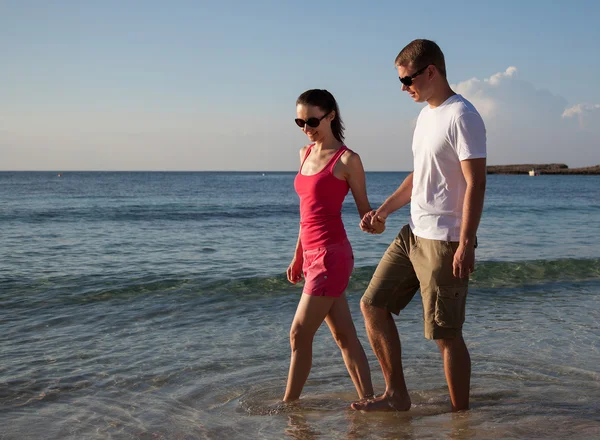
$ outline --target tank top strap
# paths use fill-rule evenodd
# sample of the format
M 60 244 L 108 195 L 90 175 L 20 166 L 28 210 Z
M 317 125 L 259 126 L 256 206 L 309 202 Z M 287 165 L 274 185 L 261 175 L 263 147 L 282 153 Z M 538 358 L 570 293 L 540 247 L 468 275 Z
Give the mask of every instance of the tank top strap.
M 314 145 L 315 144 L 311 144 L 307 149 L 307 150 L 303 159 L 301 163 L 300 169 L 300 173 L 301 172 L 303 165 L 307 159 L 311 152 L 312 148 Z
M 329 165 L 328 165 L 330 173 L 333 174 L 333 171 L 336 164 L 339 159 L 348 148 L 344 145 L 342 145 L 332 158 Z

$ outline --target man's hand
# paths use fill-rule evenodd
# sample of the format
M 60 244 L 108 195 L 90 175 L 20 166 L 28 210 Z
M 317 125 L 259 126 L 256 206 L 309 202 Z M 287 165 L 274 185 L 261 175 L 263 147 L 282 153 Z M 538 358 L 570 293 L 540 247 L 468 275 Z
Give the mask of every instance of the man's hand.
M 376 213 L 375 213 L 371 219 L 371 226 L 375 234 L 380 234 L 384 232 L 385 230 L 385 221 L 386 219 L 380 215 Z
M 474 245 L 468 245 L 460 244 L 456 251 L 454 255 L 453 264 L 453 275 L 457 278 L 466 278 L 474 271 L 475 257 Z

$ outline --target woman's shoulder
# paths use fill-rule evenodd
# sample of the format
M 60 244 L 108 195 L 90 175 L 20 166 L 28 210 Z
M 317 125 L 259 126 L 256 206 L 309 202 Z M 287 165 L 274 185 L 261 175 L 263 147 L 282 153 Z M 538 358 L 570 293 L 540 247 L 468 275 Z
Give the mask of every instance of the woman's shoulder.
M 346 165 L 351 165 L 357 162 L 360 162 L 360 155 L 346 146 L 344 146 L 345 150 L 342 154 L 340 158 L 341 161 Z
M 364 172 L 362 162 L 359 154 L 345 146 L 345 151 L 341 155 L 339 161 L 342 167 L 341 170 L 346 179 Z
M 313 144 L 308 144 L 300 148 L 299 153 L 301 158 L 305 158 L 304 157 L 308 151 L 310 147 L 312 147 Z
M 300 148 L 300 153 L 304 153 L 310 148 L 312 144 L 308 144 Z

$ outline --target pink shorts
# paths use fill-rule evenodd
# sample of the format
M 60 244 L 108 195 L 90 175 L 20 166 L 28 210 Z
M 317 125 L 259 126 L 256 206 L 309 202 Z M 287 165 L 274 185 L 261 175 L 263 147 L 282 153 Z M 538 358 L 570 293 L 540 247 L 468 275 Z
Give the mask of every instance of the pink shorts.
M 332 245 L 308 250 L 304 250 L 304 255 L 303 270 L 305 282 L 303 293 L 312 296 L 321 296 L 340 297 L 347 288 L 354 265 L 354 260 L 353 251 L 350 243 L 347 239 L 342 242 Z

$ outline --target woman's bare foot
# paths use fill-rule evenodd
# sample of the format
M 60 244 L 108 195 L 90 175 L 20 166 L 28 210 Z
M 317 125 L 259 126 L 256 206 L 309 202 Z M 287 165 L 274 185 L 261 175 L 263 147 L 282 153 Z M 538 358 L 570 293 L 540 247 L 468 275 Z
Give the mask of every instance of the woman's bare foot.
M 402 397 L 390 396 L 384 393 L 383 395 L 369 399 L 361 399 L 360 401 L 354 402 L 351 406 L 353 409 L 363 411 L 408 411 L 411 406 L 411 401 L 408 395 Z
M 369 401 L 375 399 L 375 395 L 373 394 L 369 395 L 367 395 L 363 397 L 358 400 L 351 403 L 351 406 L 353 409 L 353 405 L 357 404 L 361 404 Z

